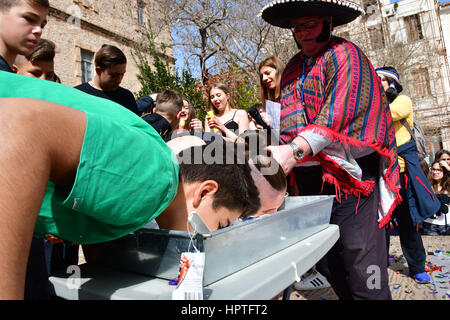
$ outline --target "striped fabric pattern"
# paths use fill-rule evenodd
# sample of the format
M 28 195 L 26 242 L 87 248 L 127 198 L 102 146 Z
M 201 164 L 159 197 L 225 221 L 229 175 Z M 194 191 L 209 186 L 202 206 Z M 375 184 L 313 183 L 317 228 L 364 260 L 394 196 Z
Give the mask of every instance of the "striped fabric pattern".
M 377 75 L 371 63 L 361 50 L 354 44 L 341 38 L 333 37 L 330 45 L 325 53 L 318 57 L 309 71 L 302 85 L 303 61 L 304 57 L 301 52 L 294 56 L 287 65 L 282 78 L 281 89 L 281 101 L 280 138 L 282 143 L 289 143 L 304 130 L 312 130 L 340 143 L 345 147 L 351 145 L 360 147 L 365 146 L 373 148 L 382 156 L 383 171 L 386 186 L 396 195 L 395 200 L 384 215 L 386 219 L 400 200 L 398 193 L 399 183 L 399 169 L 397 161 L 397 152 L 394 127 L 388 103 L 383 97 L 380 83 Z M 329 156 L 319 153 L 313 160 L 320 161 L 325 174 L 329 176 L 329 180 L 345 193 L 351 193 L 355 195 L 366 195 L 370 186 L 355 180 L 338 164 L 329 160 Z M 311 158 L 305 157 L 303 161 L 311 161 Z

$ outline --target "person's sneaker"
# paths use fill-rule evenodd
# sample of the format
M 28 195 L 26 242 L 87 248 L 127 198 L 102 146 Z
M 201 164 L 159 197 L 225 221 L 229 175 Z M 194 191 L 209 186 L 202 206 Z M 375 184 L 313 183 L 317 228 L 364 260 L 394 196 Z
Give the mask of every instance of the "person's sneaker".
M 298 282 L 294 284 L 295 289 L 300 290 L 310 290 L 321 289 L 330 287 L 330 285 L 328 281 L 327 281 L 325 277 L 316 271 L 315 271 L 310 274 L 305 275 L 301 277 L 301 281 Z
M 417 283 L 422 284 L 427 284 L 431 282 L 431 279 L 429 275 L 425 272 L 414 275 L 413 277 Z

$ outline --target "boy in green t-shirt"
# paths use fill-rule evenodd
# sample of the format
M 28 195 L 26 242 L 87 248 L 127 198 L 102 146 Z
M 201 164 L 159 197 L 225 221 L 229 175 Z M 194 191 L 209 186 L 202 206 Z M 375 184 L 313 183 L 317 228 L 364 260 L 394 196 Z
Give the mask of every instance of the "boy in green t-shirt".
M 63 85 L 4 72 L 0 72 L 0 82 L 8 82 L 8 88 L 0 85 L 0 144 L 2 148 L 0 155 L 0 229 L 0 256 L 10 258 L 0 265 L 0 273 L 9 275 L 0 279 L 0 299 L 22 299 L 26 265 L 29 247 L 33 233 L 38 236 L 52 234 L 62 239 L 79 243 L 91 243 L 107 241 L 120 237 L 140 228 L 154 218 L 162 229 L 186 230 L 188 213 L 197 211 L 211 231 L 227 226 L 240 217 L 244 218 L 256 213 L 260 207 L 259 192 L 253 181 L 249 164 L 243 157 L 237 158 L 239 154 L 236 148 L 228 148 L 226 153 L 216 155 L 215 162 L 206 164 L 204 158 L 196 156 L 204 154 L 209 146 L 199 146 L 183 151 L 181 163 L 152 127 L 136 115 L 113 102 L 95 97 Z

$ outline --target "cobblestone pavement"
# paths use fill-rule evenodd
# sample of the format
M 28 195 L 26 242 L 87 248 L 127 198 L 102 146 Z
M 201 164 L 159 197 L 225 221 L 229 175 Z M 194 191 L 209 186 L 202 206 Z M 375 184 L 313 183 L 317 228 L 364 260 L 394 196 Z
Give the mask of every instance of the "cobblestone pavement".
M 389 283 L 393 300 L 450 300 L 450 236 L 424 236 L 422 237 L 427 256 L 426 263 L 428 268 L 432 283 L 428 284 L 418 284 L 410 277 L 406 261 L 402 253 L 398 236 L 391 236 L 390 251 L 390 266 L 388 269 L 389 279 Z M 301 291 L 293 290 L 290 299 L 293 300 L 338 300 L 337 296 L 331 288 L 306 291 Z

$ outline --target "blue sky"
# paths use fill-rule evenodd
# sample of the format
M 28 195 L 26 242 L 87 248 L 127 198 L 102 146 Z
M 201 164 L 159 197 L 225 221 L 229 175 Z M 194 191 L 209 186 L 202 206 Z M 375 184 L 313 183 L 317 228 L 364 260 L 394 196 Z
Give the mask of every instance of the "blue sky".
M 185 54 L 183 48 L 175 47 L 174 50 L 174 56 L 176 60 L 175 68 L 180 73 L 184 62 Z M 197 61 L 195 57 L 191 59 L 191 63 L 190 65 L 192 69 L 191 71 L 193 76 L 195 77 L 199 77 L 200 75 L 199 65 L 198 60 Z M 403 0 L 390 0 L 390 3 L 393 3 L 398 2 Z M 437 0 L 440 2 L 449 2 L 450 0 Z M 173 36 L 175 41 L 177 40 L 175 35 L 173 32 L 172 36 Z

